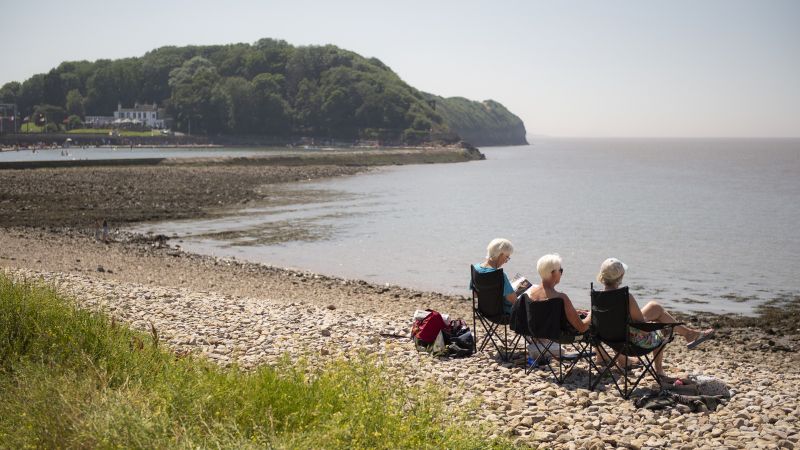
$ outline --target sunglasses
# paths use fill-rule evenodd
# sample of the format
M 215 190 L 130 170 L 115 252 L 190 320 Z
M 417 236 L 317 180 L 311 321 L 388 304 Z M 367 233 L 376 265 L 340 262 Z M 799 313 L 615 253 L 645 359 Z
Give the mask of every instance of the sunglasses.
M 559 268 L 558 271 L 560 274 L 563 274 L 564 270 L 563 267 L 561 268 Z

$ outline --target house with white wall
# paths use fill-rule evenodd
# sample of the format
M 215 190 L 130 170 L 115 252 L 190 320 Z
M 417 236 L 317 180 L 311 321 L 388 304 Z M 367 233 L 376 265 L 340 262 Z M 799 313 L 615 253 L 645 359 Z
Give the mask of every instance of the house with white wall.
M 150 128 L 165 128 L 165 119 L 163 109 L 159 109 L 156 103 L 150 104 L 140 104 L 136 102 L 133 108 L 123 108 L 120 102 L 114 114 L 114 122 L 117 123 L 125 122 L 140 123 Z

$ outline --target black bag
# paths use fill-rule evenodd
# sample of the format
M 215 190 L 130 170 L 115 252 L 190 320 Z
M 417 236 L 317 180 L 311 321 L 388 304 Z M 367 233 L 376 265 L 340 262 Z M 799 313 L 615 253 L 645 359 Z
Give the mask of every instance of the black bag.
M 474 337 L 470 329 L 462 319 L 457 319 L 452 321 L 451 320 L 449 333 L 445 334 L 445 341 L 448 346 L 450 356 L 461 357 L 473 355 L 474 343 Z

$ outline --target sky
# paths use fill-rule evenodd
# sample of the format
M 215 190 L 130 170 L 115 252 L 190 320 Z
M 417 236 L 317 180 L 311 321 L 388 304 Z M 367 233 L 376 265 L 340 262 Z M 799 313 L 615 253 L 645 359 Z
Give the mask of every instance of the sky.
M 40 0 L 21 8 L 19 2 L 0 0 L 0 82 L 23 81 L 34 74 L 46 72 L 64 61 L 110 59 L 140 55 L 164 45 L 252 43 L 263 37 L 282 39 L 294 45 L 335 45 L 384 62 L 409 84 L 421 90 L 446 97 L 459 96 L 475 100 L 496 99 L 523 119 L 529 135 L 574 137 L 800 137 L 800 0 L 550 1 L 350 1 L 206 1 L 139 0 L 130 2 Z

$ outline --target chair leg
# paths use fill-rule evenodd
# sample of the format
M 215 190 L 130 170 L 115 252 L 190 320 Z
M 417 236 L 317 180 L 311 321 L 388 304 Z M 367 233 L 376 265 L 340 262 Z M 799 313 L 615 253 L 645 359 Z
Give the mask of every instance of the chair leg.
M 602 372 L 598 373 L 597 378 L 590 387 L 592 391 L 600 382 L 605 374 L 608 373 L 611 377 L 614 384 L 620 394 L 625 398 L 627 398 L 623 390 L 620 386 L 617 378 L 611 370 L 614 367 L 620 368 L 616 361 L 617 356 L 621 353 L 616 352 L 612 358 L 610 355 L 601 344 L 598 347 L 598 353 L 603 357 L 609 358 L 607 362 L 603 366 Z
M 496 333 L 498 325 L 490 323 L 482 322 L 483 327 L 486 332 L 486 334 L 483 339 L 479 350 L 482 352 L 490 340 L 499 352 L 500 350 L 494 340 Z
M 498 329 L 500 325 L 479 318 L 481 321 L 482 325 L 486 331 L 486 333 L 478 351 L 483 351 L 488 343 L 491 342 L 500 356 L 502 360 L 506 361 L 506 353 L 497 341 L 500 340 L 499 331 Z M 504 346 L 508 343 L 503 342 Z
M 473 328 L 475 337 L 473 347 L 476 352 L 484 350 L 490 341 L 495 348 L 502 361 L 506 362 L 510 360 L 517 348 L 521 335 L 515 335 L 509 343 L 508 329 L 508 325 L 502 325 L 503 329 L 502 337 L 500 334 L 500 324 L 492 322 L 476 313 L 473 308 Z M 480 323 L 485 333 L 479 344 L 477 323 Z
M 589 386 L 591 386 L 591 373 L 593 365 L 591 361 L 591 352 L 586 352 L 590 345 L 584 342 L 572 343 L 563 344 L 559 343 L 559 349 L 558 358 L 556 358 L 552 351 L 548 350 L 548 352 L 556 361 L 554 363 L 558 364 L 558 374 L 551 370 L 558 384 L 563 384 L 584 357 L 588 359 L 589 373 Z M 563 345 L 567 345 L 578 354 L 576 357 L 565 362 L 564 358 Z
M 509 343 L 508 332 L 509 327 L 506 325 L 504 325 L 504 342 L 506 351 L 504 361 L 508 362 L 512 360 L 515 352 L 516 352 L 519 344 L 519 342 L 522 336 L 516 333 Z
M 477 353 L 477 345 L 478 337 L 476 323 L 476 316 L 474 304 L 474 299 L 473 301 L 473 315 L 472 313 L 473 319 L 473 353 Z

